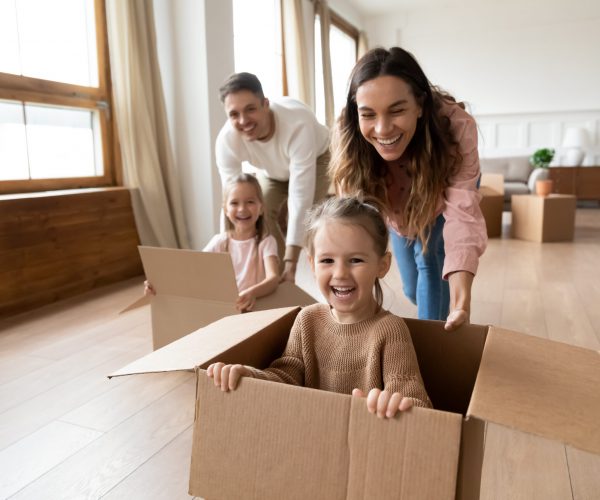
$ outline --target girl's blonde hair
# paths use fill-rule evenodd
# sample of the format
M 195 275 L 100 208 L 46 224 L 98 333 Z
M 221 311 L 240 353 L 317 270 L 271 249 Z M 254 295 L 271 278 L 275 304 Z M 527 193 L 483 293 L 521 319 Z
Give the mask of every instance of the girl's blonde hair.
M 332 155 L 329 167 L 329 173 L 338 194 L 353 195 L 359 192 L 375 197 L 386 210 L 390 210 L 387 195 L 386 179 L 388 174 L 387 165 L 374 148 L 361 134 L 355 93 L 362 84 L 381 76 L 394 76 L 406 81 L 422 111 L 422 116 L 418 119 L 415 133 L 406 151 L 408 159 L 407 171 L 412 180 L 409 196 L 403 215 L 403 224 L 409 235 L 418 237 L 426 248 L 440 195 L 448 187 L 451 177 L 456 171 L 462 159 L 457 147 L 457 142 L 450 132 L 450 120 L 440 114 L 440 108 L 446 103 L 456 103 L 453 98 L 430 83 L 414 57 L 408 52 L 398 47 L 392 47 L 389 51 L 382 48 L 372 49 L 358 61 L 351 74 L 346 104 L 338 119 L 332 142 Z
M 308 212 L 305 224 L 306 228 L 305 245 L 309 255 L 314 258 L 314 241 L 317 230 L 329 221 L 338 221 L 342 223 L 360 226 L 371 236 L 377 256 L 382 257 L 386 254 L 388 246 L 388 231 L 381 210 L 381 206 L 377 200 L 372 198 L 355 197 L 331 197 L 315 206 Z M 374 286 L 376 303 L 379 311 L 383 303 L 383 294 L 379 278 L 376 278 Z
M 247 183 L 253 186 L 255 189 L 257 197 L 263 208 L 263 213 L 260 214 L 256 222 L 256 242 L 257 246 L 269 233 L 264 214 L 265 205 L 264 204 L 264 199 L 261 187 L 255 176 L 246 173 L 242 173 L 237 176 L 232 178 L 227 181 L 223 189 L 223 193 L 222 197 L 223 201 L 223 210 L 225 214 L 229 195 L 235 186 L 241 183 Z M 226 215 L 224 215 L 225 219 L 225 230 L 230 236 L 234 230 L 234 226 L 233 224 Z M 227 241 L 225 250 L 228 251 L 228 241 Z

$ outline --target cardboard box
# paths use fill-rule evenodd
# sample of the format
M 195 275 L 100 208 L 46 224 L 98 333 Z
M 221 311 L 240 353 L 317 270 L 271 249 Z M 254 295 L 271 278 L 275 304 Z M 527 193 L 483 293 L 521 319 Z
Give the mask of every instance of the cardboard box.
M 490 173 L 482 173 L 480 181 L 480 187 L 487 187 L 491 189 L 497 193 L 503 195 L 505 194 L 504 185 L 504 177 L 502 174 Z
M 535 242 L 573 241 L 574 233 L 576 202 L 576 197 L 572 195 L 551 194 L 545 197 L 534 195 L 513 195 L 511 199 L 512 221 L 512 237 Z
M 480 204 L 480 208 L 484 217 L 486 224 L 488 238 L 501 237 L 502 233 L 502 214 L 504 206 L 504 178 L 502 174 L 485 174 L 481 174 L 480 191 L 482 198 Z
M 139 246 L 139 250 L 146 277 L 153 285 L 157 295 L 150 297 L 142 297 L 127 307 L 122 312 L 150 303 L 153 341 L 153 348 L 157 349 L 223 317 L 239 313 L 235 308 L 238 292 L 231 256 L 227 253 L 215 253 L 176 249 Z M 305 306 L 316 302 L 316 300 L 290 281 L 280 284 L 273 294 L 257 299 L 254 309 L 255 311 L 292 306 Z
M 502 233 L 502 216 L 504 204 L 504 195 L 486 186 L 481 186 L 480 191 L 482 198 L 480 202 L 480 208 L 486 223 L 487 233 L 488 238 L 501 237 Z
M 345 395 L 246 378 L 234 392 L 222 393 L 203 372 L 214 360 L 265 367 L 282 352 L 298 308 L 288 308 L 226 317 L 132 363 L 110 376 L 169 371 L 197 371 L 197 391 L 189 490 L 191 495 L 212 499 L 258 498 L 263 499 L 300 498 L 325 499 L 392 498 L 411 499 L 478 499 L 483 455 L 484 422 L 491 422 L 560 441 L 594 453 L 600 453 L 600 358 L 597 352 L 493 327 L 466 325 L 449 335 L 443 328 L 443 322 L 407 320 L 426 387 L 436 410 L 414 408 L 387 421 L 368 413 L 365 400 Z

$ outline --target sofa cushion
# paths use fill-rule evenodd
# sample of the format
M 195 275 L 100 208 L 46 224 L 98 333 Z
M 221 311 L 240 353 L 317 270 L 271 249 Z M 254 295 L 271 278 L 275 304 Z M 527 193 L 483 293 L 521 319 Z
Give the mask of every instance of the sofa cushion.
M 512 195 L 517 194 L 530 194 L 530 190 L 526 184 L 519 182 L 505 182 L 504 186 L 505 188 L 504 198 L 506 201 L 510 201 Z
M 533 167 L 530 165 L 528 156 L 516 156 L 512 157 L 482 158 L 480 159 L 481 171 L 484 173 L 496 173 L 504 175 L 505 182 L 521 182 L 526 184 Z

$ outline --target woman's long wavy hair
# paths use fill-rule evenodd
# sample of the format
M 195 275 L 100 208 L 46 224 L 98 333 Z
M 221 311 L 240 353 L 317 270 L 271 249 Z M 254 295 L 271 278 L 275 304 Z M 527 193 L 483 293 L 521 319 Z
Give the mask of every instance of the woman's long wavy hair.
M 418 119 L 415 133 L 405 152 L 408 163 L 408 174 L 412 180 L 409 196 L 403 212 L 403 224 L 408 236 L 418 237 L 426 248 L 439 199 L 461 160 L 457 144 L 450 131 L 450 120 L 438 113 L 443 103 L 456 102 L 454 98 L 432 85 L 415 59 L 409 52 L 397 47 L 388 50 L 381 48 L 372 49 L 358 61 L 351 74 L 346 104 L 338 119 L 332 143 L 332 156 L 328 171 L 338 194 L 351 195 L 361 192 L 368 196 L 373 196 L 389 211 L 386 185 L 387 165 L 374 148 L 361 134 L 356 99 L 357 89 L 366 82 L 381 76 L 394 76 L 402 79 L 408 84 L 417 102 L 421 106 L 422 116 Z

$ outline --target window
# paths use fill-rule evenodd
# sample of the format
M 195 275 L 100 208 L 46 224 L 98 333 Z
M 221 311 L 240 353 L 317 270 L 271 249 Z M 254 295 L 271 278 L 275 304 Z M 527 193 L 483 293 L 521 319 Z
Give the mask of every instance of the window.
M 0 0 L 0 135 L 0 192 L 20 192 L 108 185 L 114 184 L 114 156 L 110 107 L 109 71 L 104 0 Z
M 283 96 L 283 82 L 281 20 L 280 0 L 233 0 L 234 49 L 235 67 L 236 72 L 249 72 L 255 74 L 261 82 L 265 96 L 270 97 Z
M 329 35 L 331 62 L 334 105 L 334 117 L 338 117 L 345 103 L 347 92 L 348 79 L 357 59 L 358 38 L 359 34 L 357 29 L 332 11 L 330 11 L 331 22 Z M 325 124 L 325 112 L 324 89 L 322 65 L 320 18 L 316 15 L 315 20 L 315 68 L 316 90 L 316 115 L 321 122 Z

